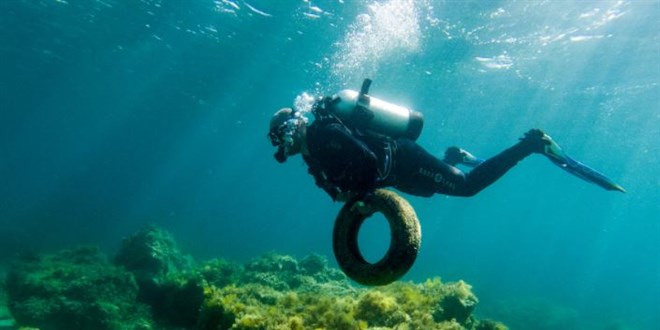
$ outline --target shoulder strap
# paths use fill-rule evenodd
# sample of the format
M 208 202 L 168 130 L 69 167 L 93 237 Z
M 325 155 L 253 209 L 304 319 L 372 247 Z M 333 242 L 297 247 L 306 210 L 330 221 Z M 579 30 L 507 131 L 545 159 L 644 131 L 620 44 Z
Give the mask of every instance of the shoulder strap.
M 315 118 L 314 124 L 319 125 L 326 125 L 332 123 L 337 123 L 343 126 L 349 131 L 354 134 L 355 132 L 355 128 L 349 125 L 344 122 L 336 115 L 331 111 L 332 108 L 338 100 L 328 96 L 326 96 L 316 102 L 313 106 L 311 110 Z

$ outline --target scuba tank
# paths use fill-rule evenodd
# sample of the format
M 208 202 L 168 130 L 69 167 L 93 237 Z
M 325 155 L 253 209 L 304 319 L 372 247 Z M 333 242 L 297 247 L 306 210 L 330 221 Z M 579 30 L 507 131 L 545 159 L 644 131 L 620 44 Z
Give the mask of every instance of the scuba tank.
M 415 141 L 421 133 L 423 126 L 423 117 L 421 113 L 401 106 L 396 105 L 368 95 L 369 88 L 372 81 L 369 79 L 364 79 L 360 92 L 352 90 L 343 90 L 334 95 L 331 100 L 330 111 L 342 120 L 351 126 L 368 131 L 373 133 L 386 135 L 395 138 L 407 138 Z

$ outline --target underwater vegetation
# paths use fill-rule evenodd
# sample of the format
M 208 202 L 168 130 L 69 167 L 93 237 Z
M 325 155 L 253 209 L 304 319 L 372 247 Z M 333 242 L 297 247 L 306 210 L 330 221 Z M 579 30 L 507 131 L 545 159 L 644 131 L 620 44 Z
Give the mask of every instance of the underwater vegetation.
M 243 265 L 221 259 L 198 262 L 180 252 L 172 236 L 160 228 L 148 226 L 125 240 L 114 258 L 110 259 L 94 247 L 81 247 L 49 254 L 24 256 L 14 262 L 7 275 L 6 288 L 9 309 L 18 326 L 28 329 L 56 330 L 61 329 L 114 329 L 287 330 L 317 329 L 338 330 L 411 330 L 508 329 L 496 321 L 476 319 L 472 314 L 478 302 L 469 285 L 463 281 L 445 283 L 436 278 L 421 283 L 399 282 L 376 288 L 355 287 L 340 270 L 328 266 L 326 258 L 314 253 L 298 260 L 290 256 L 270 253 L 258 257 Z
M 49 255 L 25 256 L 14 264 L 7 275 L 6 284 L 9 310 L 18 324 L 34 328 L 45 329 L 152 329 L 152 323 L 148 306 L 137 301 L 139 289 L 135 280 L 131 273 L 110 263 L 98 249 L 91 247 L 83 247 L 72 250 L 67 250 Z
M 0 330 L 12 329 L 11 328 L 13 324 L 13 320 L 7 307 L 7 298 L 4 286 L 0 285 Z

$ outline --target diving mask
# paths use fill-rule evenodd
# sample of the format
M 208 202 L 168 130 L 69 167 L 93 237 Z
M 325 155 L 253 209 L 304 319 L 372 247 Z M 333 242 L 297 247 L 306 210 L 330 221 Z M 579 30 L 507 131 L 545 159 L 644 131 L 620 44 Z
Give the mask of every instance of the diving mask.
M 299 112 L 294 112 L 292 111 L 287 119 L 280 124 L 271 128 L 269 132 L 268 136 L 273 146 L 277 146 L 278 150 L 275 156 L 276 160 L 281 163 L 285 161 L 287 156 L 295 143 L 295 135 L 300 128 L 308 123 L 308 119 Z

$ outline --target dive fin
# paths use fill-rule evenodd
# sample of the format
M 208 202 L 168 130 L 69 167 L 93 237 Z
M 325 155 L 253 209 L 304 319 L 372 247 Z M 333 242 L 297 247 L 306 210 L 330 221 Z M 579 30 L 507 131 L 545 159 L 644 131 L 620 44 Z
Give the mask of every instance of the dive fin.
M 567 172 L 572 174 L 588 182 L 601 186 L 606 190 L 619 191 L 624 193 L 627 191 L 622 187 L 603 174 L 584 164 L 570 157 L 553 141 L 551 145 L 544 154 L 555 164 Z

